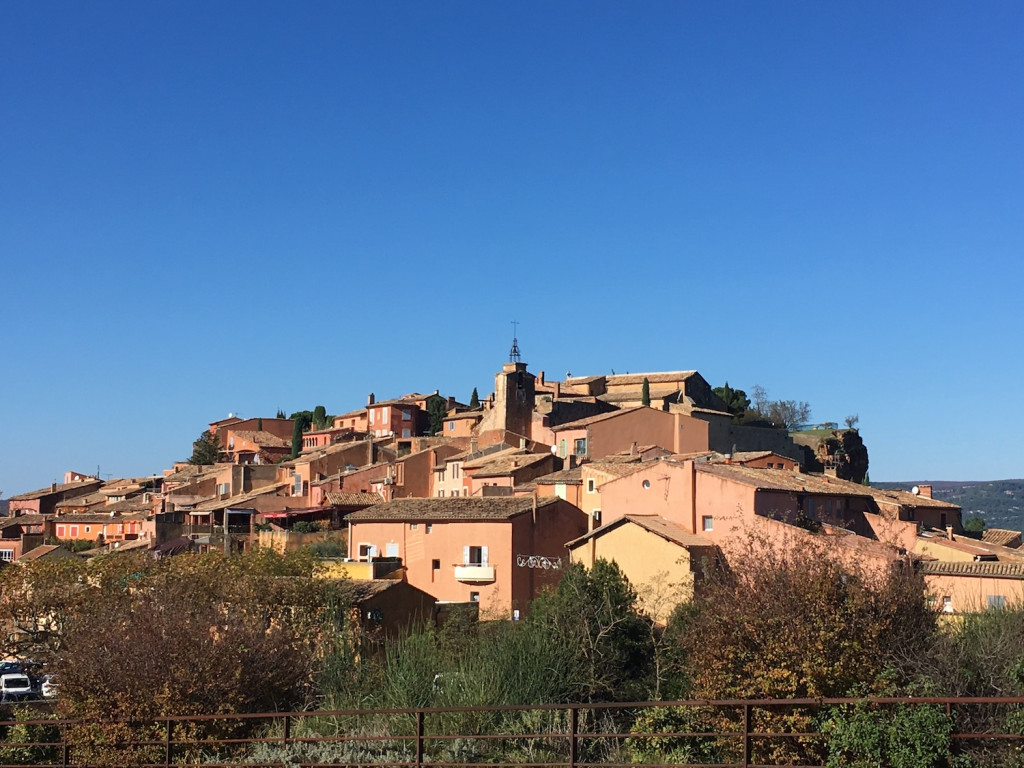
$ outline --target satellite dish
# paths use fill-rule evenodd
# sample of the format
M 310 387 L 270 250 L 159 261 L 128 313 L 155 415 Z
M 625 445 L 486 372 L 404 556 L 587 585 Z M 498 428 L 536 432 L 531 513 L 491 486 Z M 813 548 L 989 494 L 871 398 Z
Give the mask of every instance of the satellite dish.
M 551 448 L 551 452 L 552 454 L 556 454 L 557 452 L 557 447 L 556 445 L 552 445 Z
M 915 495 L 919 495 L 920 491 L 919 487 L 915 485 L 916 486 L 912 486 L 911 493 Z

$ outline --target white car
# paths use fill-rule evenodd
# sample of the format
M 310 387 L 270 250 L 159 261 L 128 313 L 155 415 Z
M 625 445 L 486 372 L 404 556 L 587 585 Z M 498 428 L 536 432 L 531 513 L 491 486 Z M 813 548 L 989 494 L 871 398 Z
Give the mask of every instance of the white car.
M 27 675 L 19 673 L 12 673 L 0 675 L 0 701 L 17 701 L 34 697 L 35 692 L 32 687 L 30 678 Z
M 43 679 L 40 690 L 43 697 L 48 699 L 55 698 L 57 695 L 58 684 L 52 675 L 46 675 Z

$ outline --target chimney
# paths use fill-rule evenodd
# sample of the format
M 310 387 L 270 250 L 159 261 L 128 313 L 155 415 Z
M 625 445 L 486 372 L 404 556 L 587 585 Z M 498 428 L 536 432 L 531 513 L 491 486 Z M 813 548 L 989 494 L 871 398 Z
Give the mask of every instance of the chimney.
M 368 396 L 367 403 L 368 406 L 371 406 L 375 404 L 375 397 L 374 393 L 371 392 Z
M 638 443 L 635 441 L 631 443 L 630 451 L 629 456 L 636 456 L 638 451 Z
M 561 382 L 556 381 L 553 385 L 554 390 L 553 395 L 553 399 L 558 399 L 560 396 Z
M 947 524 L 946 531 L 948 540 L 953 541 L 954 539 L 953 526 Z
M 536 378 L 538 383 L 542 385 L 545 383 L 545 372 L 543 371 L 539 371 Z
M 933 486 L 930 484 L 923 484 L 918 486 L 919 494 L 921 497 L 930 499 L 933 498 Z
M 52 482 L 54 483 L 51 483 L 51 489 L 50 487 L 51 492 L 56 492 L 57 488 L 57 486 L 56 482 Z
M 469 450 L 470 454 L 475 454 L 478 449 L 478 444 L 477 439 L 478 438 L 474 437 L 470 439 L 470 445 Z
M 455 399 L 453 396 L 449 396 L 446 401 L 446 410 L 449 412 L 455 408 Z

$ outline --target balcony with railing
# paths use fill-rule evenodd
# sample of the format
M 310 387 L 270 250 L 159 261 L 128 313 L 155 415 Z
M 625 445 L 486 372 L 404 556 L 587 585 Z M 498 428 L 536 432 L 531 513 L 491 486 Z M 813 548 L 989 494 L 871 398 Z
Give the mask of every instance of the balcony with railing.
M 454 575 L 456 580 L 463 582 L 479 583 L 486 582 L 493 582 L 495 579 L 495 568 L 492 564 L 476 563 L 465 563 L 454 565 Z

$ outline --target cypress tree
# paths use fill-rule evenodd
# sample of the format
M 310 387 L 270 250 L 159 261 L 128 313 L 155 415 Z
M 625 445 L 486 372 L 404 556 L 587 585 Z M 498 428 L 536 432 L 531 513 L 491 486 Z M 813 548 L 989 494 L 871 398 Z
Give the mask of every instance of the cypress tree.
M 301 451 L 302 447 L 302 421 L 296 418 L 293 423 L 293 433 L 291 443 L 291 457 L 292 459 L 296 458 Z
M 644 377 L 642 382 L 641 401 L 642 406 L 647 407 L 651 406 L 650 391 L 650 386 L 648 378 Z
M 469 407 L 474 409 L 480 407 L 480 402 L 477 389 L 478 388 L 474 387 L 471 396 L 469 403 Z

